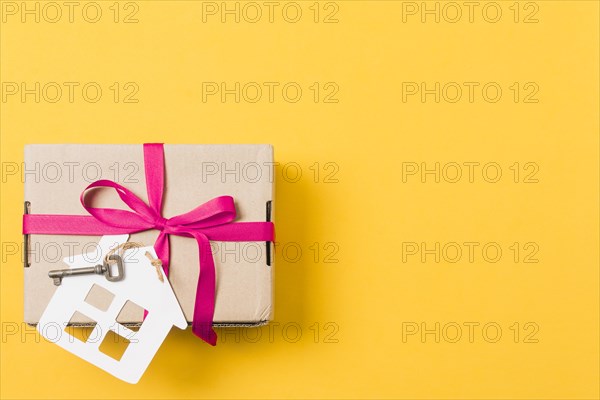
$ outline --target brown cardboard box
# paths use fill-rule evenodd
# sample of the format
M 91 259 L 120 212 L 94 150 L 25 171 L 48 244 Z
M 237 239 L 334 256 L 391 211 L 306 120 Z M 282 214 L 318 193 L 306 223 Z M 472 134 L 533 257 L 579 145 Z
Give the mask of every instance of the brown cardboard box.
M 270 218 L 273 195 L 273 148 L 269 145 L 168 145 L 164 146 L 165 162 L 165 188 L 163 198 L 163 216 L 167 218 L 186 212 L 217 196 L 228 195 L 235 199 L 238 221 L 264 221 Z M 97 179 L 110 179 L 126 187 L 147 203 L 142 145 L 97 145 L 65 144 L 61 145 L 26 145 L 25 150 L 25 203 L 29 202 L 28 212 L 34 214 L 61 214 L 88 215 L 78 197 L 86 186 Z M 215 325 L 261 325 L 272 319 L 273 311 L 272 281 L 273 259 L 270 254 L 272 247 L 263 242 L 212 242 L 217 274 L 216 301 L 214 319 Z M 24 321 L 31 324 L 37 323 L 56 287 L 47 275 L 49 270 L 68 267 L 62 260 L 69 255 L 92 251 L 99 240 L 98 236 L 28 235 L 24 280 Z M 193 239 L 171 235 L 170 281 L 188 322 L 192 320 L 197 280 L 199 275 L 197 242 Z M 106 189 L 93 198 L 95 207 L 125 208 L 114 191 Z M 119 321 L 128 324 L 141 323 L 144 310 L 133 308 L 124 310 Z M 130 235 L 130 241 L 153 245 L 159 231 L 151 230 Z M 90 321 L 80 320 L 73 323 L 85 323 Z

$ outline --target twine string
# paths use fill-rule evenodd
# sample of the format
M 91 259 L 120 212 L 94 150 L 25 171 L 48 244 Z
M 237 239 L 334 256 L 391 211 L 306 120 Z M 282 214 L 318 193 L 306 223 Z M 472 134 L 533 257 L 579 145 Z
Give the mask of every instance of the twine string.
M 136 242 L 126 242 L 117 246 L 112 249 L 105 255 L 104 262 L 108 264 L 114 263 L 114 260 L 110 260 L 109 257 L 114 254 L 116 254 L 122 257 L 125 251 L 137 248 L 144 247 L 144 245 L 140 243 Z M 163 275 L 161 271 L 162 267 L 162 263 L 160 259 L 154 258 L 150 252 L 146 251 L 145 255 L 149 260 L 151 264 L 156 270 L 158 279 L 164 283 L 164 279 Z

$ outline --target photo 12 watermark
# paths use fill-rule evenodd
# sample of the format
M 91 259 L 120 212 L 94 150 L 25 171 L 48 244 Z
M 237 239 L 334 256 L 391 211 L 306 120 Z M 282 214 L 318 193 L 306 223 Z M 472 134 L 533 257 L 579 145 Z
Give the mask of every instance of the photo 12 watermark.
M 505 21 L 509 21 L 516 24 L 536 24 L 540 22 L 540 6 L 538 2 L 524 1 L 420 1 L 401 1 L 401 19 L 403 23 L 439 24 L 444 23 L 449 24 L 466 23 L 470 24 L 479 23 L 494 24 Z
M 0 244 L 1 252 L 1 259 L 3 264 L 16 263 L 38 264 L 57 264 L 57 266 L 64 265 L 64 262 L 74 262 L 76 257 L 81 255 L 84 261 L 92 266 L 95 264 L 101 264 L 104 260 L 102 255 L 102 251 L 98 244 L 98 240 L 77 240 L 73 237 L 58 241 L 53 240 L 47 241 L 32 240 L 29 234 L 26 241 L 4 241 Z M 130 247 L 122 256 L 124 262 L 133 264 L 138 262 L 136 255 L 139 250 L 137 247 Z M 115 243 L 112 247 L 116 247 L 119 243 Z
M 490 161 L 404 161 L 401 164 L 401 180 L 402 184 L 413 183 L 419 183 L 423 184 L 432 183 L 447 183 L 454 184 L 461 183 L 476 184 L 480 183 L 487 184 L 492 184 L 503 182 L 518 184 L 540 184 L 540 165 L 533 161 L 514 161 L 508 162 Z
M 540 103 L 540 85 L 532 81 L 503 83 L 494 81 L 445 81 L 404 81 L 401 85 L 401 103 L 477 103 L 492 104 L 510 102 L 517 104 L 535 104 Z
M 95 24 L 106 21 L 117 24 L 136 24 L 140 22 L 140 2 L 131 1 L 28 1 L 2 1 L 0 4 L 1 20 L 3 24 L 58 24 L 62 23 L 75 24 Z
M 331 81 L 320 82 L 316 81 L 307 83 L 294 81 L 215 81 L 202 82 L 201 89 L 202 103 L 282 103 L 291 104 L 312 102 L 318 104 L 336 104 L 340 102 L 340 86 L 337 82 Z
M 254 183 L 266 181 L 272 184 L 275 180 L 279 183 L 292 184 L 303 181 L 318 184 L 336 184 L 340 182 L 340 164 L 334 161 L 286 161 L 284 162 L 202 162 L 198 176 L 202 184 L 233 183 Z
M 1 95 L 2 103 L 20 103 L 24 104 L 33 103 L 65 104 L 74 103 L 85 103 L 90 104 L 111 102 L 117 104 L 135 104 L 140 102 L 139 96 L 140 85 L 134 81 L 102 83 L 94 81 L 51 81 L 47 82 L 35 81 L 3 81 L 1 85 Z
M 101 179 L 109 179 L 122 184 L 127 184 L 138 183 L 140 179 L 144 179 L 140 165 L 135 162 L 115 162 L 107 166 L 93 161 L 85 162 L 70 160 L 65 161 L 35 162 L 24 163 L 26 162 L 3 161 L 1 164 L 1 182 L 4 184 L 12 181 L 43 183 L 71 183 L 80 182 L 91 183 Z
M 257 24 L 261 23 L 274 24 L 294 24 L 302 22 L 311 22 L 317 24 L 338 24 L 340 20 L 340 3 L 333 1 L 286 1 L 282 2 L 278 1 L 201 1 L 201 17 L 202 23 L 241 24 Z
M 516 264 L 536 264 L 540 262 L 540 245 L 534 241 L 500 243 L 496 241 L 433 241 L 402 241 L 401 246 L 401 257 L 402 263 L 418 263 L 422 264 L 431 263 L 448 263 L 452 264 L 461 263 L 473 264 L 477 263 L 494 264 L 504 261 Z
M 519 344 L 536 344 L 540 342 L 539 336 L 540 326 L 534 321 L 501 323 L 494 321 L 466 321 L 458 322 L 454 321 L 444 322 L 437 321 L 433 322 L 429 321 L 411 322 L 402 322 L 402 343 L 470 343 L 488 343 L 492 344 L 505 342 Z

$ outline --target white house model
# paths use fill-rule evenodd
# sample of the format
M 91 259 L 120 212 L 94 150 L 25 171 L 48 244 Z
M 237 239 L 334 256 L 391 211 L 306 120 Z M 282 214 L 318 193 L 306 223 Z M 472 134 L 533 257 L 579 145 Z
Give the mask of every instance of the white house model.
M 103 275 L 93 274 L 65 277 L 57 288 L 41 318 L 37 327 L 41 335 L 72 353 L 125 381 L 131 383 L 137 383 L 174 324 L 181 329 L 187 329 L 187 322 L 170 285 L 161 268 L 154 267 L 146 255 L 147 251 L 156 259 L 156 255 L 152 247 L 143 247 L 126 251 L 123 256 L 125 278 L 117 282 L 110 282 Z M 102 263 L 104 256 L 112 248 L 127 241 L 129 235 L 103 236 L 97 252 L 70 257 L 63 260 L 72 268 L 87 267 Z M 147 315 L 137 332 L 117 323 L 117 316 L 128 300 L 147 310 Z M 65 331 L 66 326 L 77 313 L 82 314 L 97 323 L 85 342 L 75 338 Z M 126 338 L 130 342 L 119 361 L 98 349 L 109 331 Z M 87 302 L 86 298 L 95 285 L 113 294 L 112 302 L 103 310 Z

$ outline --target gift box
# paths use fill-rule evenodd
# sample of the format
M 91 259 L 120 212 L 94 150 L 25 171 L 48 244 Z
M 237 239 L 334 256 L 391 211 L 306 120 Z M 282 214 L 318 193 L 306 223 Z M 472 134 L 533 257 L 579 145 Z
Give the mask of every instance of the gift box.
M 219 196 L 231 196 L 235 205 L 235 222 L 272 222 L 274 169 L 272 145 L 172 145 L 166 144 L 161 152 L 164 156 L 164 192 L 162 196 L 162 222 L 156 222 L 156 228 L 131 233 L 129 241 L 150 246 L 154 244 L 160 233 L 171 217 L 181 215 Z M 26 145 L 25 150 L 24 180 L 25 184 L 25 214 L 34 215 L 59 215 L 89 215 L 80 198 L 84 190 L 93 182 L 111 180 L 125 187 L 146 204 L 151 203 L 147 189 L 149 179 L 145 148 L 141 145 L 104 145 L 58 144 L 54 145 Z M 267 323 L 273 316 L 273 251 L 270 241 L 245 241 L 243 231 L 232 241 L 212 240 L 208 234 L 216 276 L 213 326 L 258 326 Z M 64 258 L 92 251 L 102 236 L 96 235 L 48 234 L 28 233 L 24 219 L 25 244 L 24 271 L 24 320 L 31 325 L 37 323 L 56 288 L 47 273 L 51 270 L 65 268 Z M 169 234 L 169 280 L 188 322 L 192 324 L 198 293 L 197 283 L 203 267 L 199 265 L 199 246 L 192 236 Z M 127 209 L 117 194 L 108 189 L 93 189 L 86 195 L 96 208 Z M 126 326 L 140 324 L 144 318 L 144 309 L 132 307 L 121 311 L 118 322 Z M 84 325 L 92 323 L 82 316 L 70 323 Z M 100 292 L 96 301 L 104 301 Z M 61 229 L 60 224 L 50 231 Z

